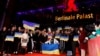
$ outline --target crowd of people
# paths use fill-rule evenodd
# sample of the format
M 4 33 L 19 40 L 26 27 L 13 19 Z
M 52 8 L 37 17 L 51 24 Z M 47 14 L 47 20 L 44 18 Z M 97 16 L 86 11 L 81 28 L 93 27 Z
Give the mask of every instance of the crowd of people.
M 85 28 L 81 26 L 79 27 L 71 27 L 69 26 L 65 28 L 58 30 L 60 29 L 58 29 L 51 31 L 46 30 L 48 29 L 44 29 L 40 30 L 41 29 L 37 28 L 33 31 L 33 30 L 26 29 L 22 27 L 18 26 L 20 27 L 16 27 L 15 25 L 10 28 L 4 27 L 3 28 L 0 32 L 0 52 L 6 54 L 10 54 L 15 53 L 13 54 L 21 53 L 25 53 L 23 54 L 28 53 L 38 52 L 40 53 L 42 51 L 41 46 L 43 43 L 55 44 L 59 44 L 59 49 L 60 53 L 67 53 L 67 51 L 72 51 L 72 56 L 75 56 L 76 52 L 76 48 L 78 48 L 78 50 L 81 56 L 85 56 L 88 50 L 87 49 L 87 43 L 86 38 L 89 34 L 85 29 Z M 14 38 L 14 40 L 13 41 L 7 40 L 5 42 L 6 36 L 9 36 L 7 35 L 15 37 Z M 22 33 L 22 36 L 18 37 L 14 36 L 16 32 Z M 65 36 L 67 39 L 68 37 L 68 40 L 64 40 L 60 39 L 62 37 Z M 78 40 L 77 38 L 78 36 Z

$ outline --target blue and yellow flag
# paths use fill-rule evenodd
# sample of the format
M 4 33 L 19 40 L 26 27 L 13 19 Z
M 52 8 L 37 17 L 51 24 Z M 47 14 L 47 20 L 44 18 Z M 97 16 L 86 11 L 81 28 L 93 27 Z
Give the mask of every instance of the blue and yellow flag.
M 5 39 L 5 41 L 9 41 L 13 42 L 14 40 L 14 36 L 7 35 Z
M 59 55 L 60 54 L 59 51 L 59 44 L 42 44 L 42 53 L 45 54 L 55 54 Z
M 73 41 L 78 41 L 79 39 L 79 35 L 74 35 Z
M 20 32 L 15 32 L 14 37 L 21 38 L 22 37 L 22 33 Z
M 69 37 L 67 36 L 62 36 L 61 35 L 60 40 L 64 41 L 68 41 L 69 39 Z
M 60 39 L 60 34 L 56 35 L 55 36 L 56 39 Z
M 36 28 L 34 27 L 39 27 L 40 25 L 36 23 L 30 22 L 23 20 L 23 27 L 27 29 L 34 30 Z

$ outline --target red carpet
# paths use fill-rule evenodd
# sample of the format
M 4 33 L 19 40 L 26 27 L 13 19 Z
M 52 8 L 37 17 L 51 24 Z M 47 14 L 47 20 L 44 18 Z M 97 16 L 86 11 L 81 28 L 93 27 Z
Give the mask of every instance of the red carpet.
M 34 54 L 30 54 L 20 55 L 11 55 L 14 56 L 66 56 L 66 54 L 54 55 L 50 55 L 37 53 L 32 53 Z M 76 54 L 76 56 L 79 56 L 79 54 Z
M 11 55 L 14 56 L 66 56 L 66 54 L 55 55 L 51 55 L 38 53 L 32 53 L 34 54 L 30 54 L 20 55 L 22 54 L 16 55 Z M 77 48 L 76 51 L 76 56 L 79 56 L 79 53 Z
M 34 54 L 30 54 L 20 55 L 11 55 L 14 56 L 66 56 L 66 54 L 56 55 L 51 55 L 38 53 L 32 53 Z

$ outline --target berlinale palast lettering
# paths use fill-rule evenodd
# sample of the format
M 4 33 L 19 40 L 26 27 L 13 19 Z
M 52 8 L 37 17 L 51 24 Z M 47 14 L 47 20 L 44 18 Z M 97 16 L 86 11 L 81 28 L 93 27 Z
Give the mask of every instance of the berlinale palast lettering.
M 86 14 L 84 13 L 82 14 L 78 14 L 66 16 L 64 15 L 60 17 L 58 16 L 55 17 L 55 21 L 64 21 L 69 20 L 82 19 L 93 19 L 94 17 L 93 18 L 93 13 Z

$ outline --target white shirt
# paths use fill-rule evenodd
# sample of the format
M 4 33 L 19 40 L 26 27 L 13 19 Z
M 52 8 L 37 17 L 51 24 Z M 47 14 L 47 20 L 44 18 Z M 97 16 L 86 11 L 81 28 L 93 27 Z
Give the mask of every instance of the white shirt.
M 59 44 L 58 40 L 54 39 L 53 45 L 54 44 Z M 48 44 L 51 44 L 51 40 L 49 40 L 44 43 Z
M 23 33 L 21 39 L 21 46 L 27 46 L 28 40 L 29 42 L 29 37 L 27 33 Z
M 22 35 L 22 39 L 28 39 L 29 37 L 27 33 L 23 33 Z

